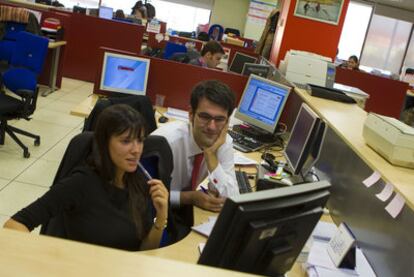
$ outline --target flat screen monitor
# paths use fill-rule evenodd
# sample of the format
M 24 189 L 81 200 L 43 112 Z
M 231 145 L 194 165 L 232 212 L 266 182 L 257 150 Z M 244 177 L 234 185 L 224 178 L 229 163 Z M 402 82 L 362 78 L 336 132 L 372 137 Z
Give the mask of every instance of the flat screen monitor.
M 72 8 L 73 13 L 86 14 L 86 11 L 87 9 L 83 7 L 77 6 L 73 6 L 73 10 Z
M 330 185 L 326 180 L 320 182 L 310 183 L 240 195 L 232 198 L 227 198 L 199 259 L 198 263 L 201 264 L 256 274 L 271 276 L 281 276 L 290 270 L 296 259 L 323 213 L 323 209 L 330 195 L 329 191 Z
M 291 89 L 283 85 L 261 77 L 251 74 L 248 80 L 238 107 L 235 114 L 236 118 L 241 120 L 254 128 L 265 131 L 268 133 L 273 134 L 277 126 L 278 121 L 288 97 Z
M 147 82 L 150 63 L 149 59 L 139 57 L 113 53 L 109 52 L 104 52 L 104 58 L 100 84 L 100 90 L 137 95 L 145 95 L 146 93 Z
M 309 156 L 318 133 L 319 127 L 321 124 L 321 120 L 311 108 L 305 104 L 302 105 L 297 116 L 291 132 L 290 137 L 284 151 L 284 155 L 288 164 L 289 168 L 292 170 L 292 174 L 297 175 L 301 172 L 303 175 L 302 169 L 305 162 Z
M 243 67 L 245 63 L 256 63 L 257 59 L 255 57 L 251 56 L 238 52 L 236 52 L 233 59 L 231 64 L 229 68 L 229 71 L 241 74 L 243 70 Z
M 101 18 L 108 19 L 112 19 L 113 17 L 113 8 L 109 7 L 101 6 L 99 8 L 99 17 Z
M 251 75 L 249 74 L 254 74 L 261 77 L 266 78 L 267 78 L 271 70 L 271 68 L 269 65 L 265 65 L 252 63 L 245 63 L 243 68 L 242 75 L 249 76 Z

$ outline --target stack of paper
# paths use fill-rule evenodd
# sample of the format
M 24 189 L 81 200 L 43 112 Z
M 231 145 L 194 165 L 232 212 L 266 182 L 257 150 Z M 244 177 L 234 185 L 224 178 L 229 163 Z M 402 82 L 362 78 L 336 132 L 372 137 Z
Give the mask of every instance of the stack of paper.
M 217 219 L 217 217 L 215 216 L 210 216 L 208 222 L 206 222 L 196 226 L 193 226 L 192 229 L 193 230 L 207 237 L 209 237 L 210 234 L 212 230 Z
M 241 153 L 237 151 L 235 151 L 234 156 L 234 161 L 235 165 L 256 165 L 258 164 L 257 161 L 256 161 L 245 156 Z
M 172 118 L 188 122 L 189 118 L 188 112 L 184 110 L 177 109 L 168 107 L 167 110 L 167 111 L 164 115 L 169 117 Z

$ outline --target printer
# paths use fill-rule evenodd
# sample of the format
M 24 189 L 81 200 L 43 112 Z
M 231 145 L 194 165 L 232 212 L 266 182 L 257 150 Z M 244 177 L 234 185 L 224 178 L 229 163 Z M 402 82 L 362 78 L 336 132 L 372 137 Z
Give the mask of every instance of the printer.
M 392 164 L 410 168 L 414 168 L 414 128 L 407 125 L 393 118 L 373 113 L 369 113 L 365 122 L 363 130 L 363 136 L 367 144 Z
M 284 60 L 280 64 L 280 69 L 289 81 L 301 84 L 312 84 L 325 87 L 332 88 L 335 81 L 335 74 L 336 70 L 335 66 L 332 62 L 331 58 L 308 52 L 295 50 L 289 50 L 286 54 Z

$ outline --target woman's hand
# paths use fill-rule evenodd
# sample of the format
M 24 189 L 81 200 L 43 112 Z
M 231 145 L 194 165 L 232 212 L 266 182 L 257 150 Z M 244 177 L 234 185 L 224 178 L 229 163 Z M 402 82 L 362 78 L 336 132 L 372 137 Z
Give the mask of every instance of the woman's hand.
M 149 189 L 149 193 L 151 197 L 153 204 L 157 214 L 156 216 L 158 221 L 159 220 L 166 220 L 168 216 L 168 197 L 169 195 L 167 190 L 165 186 L 161 180 L 156 179 L 152 179 L 147 182 L 150 187 Z

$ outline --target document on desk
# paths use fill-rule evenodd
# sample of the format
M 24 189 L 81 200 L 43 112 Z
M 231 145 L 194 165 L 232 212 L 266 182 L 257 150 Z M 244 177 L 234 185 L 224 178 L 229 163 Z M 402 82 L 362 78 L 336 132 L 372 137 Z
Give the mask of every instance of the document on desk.
M 207 237 L 209 237 L 210 234 L 214 226 L 217 219 L 218 218 L 214 216 L 210 216 L 208 221 L 199 225 L 191 227 L 193 228 L 191 229 Z
M 369 177 L 362 182 L 365 186 L 369 188 L 370 187 L 374 184 L 380 180 L 381 176 L 380 172 L 374 171 Z
M 314 229 L 312 233 L 312 237 L 315 239 L 326 241 L 328 241 L 334 236 L 337 231 L 338 228 L 337 227 L 334 223 L 319 221 Z
M 372 269 L 360 248 L 356 248 L 356 265 L 355 270 L 338 268 L 334 265 L 327 252 L 328 243 L 326 242 L 315 240 L 312 246 L 310 251 L 308 260 L 307 265 L 309 276 L 315 276 L 322 277 L 329 276 L 329 277 L 333 276 L 337 277 L 338 276 L 356 276 L 371 277 L 375 277 L 376 275 Z
M 256 165 L 258 164 L 257 161 L 256 161 L 245 156 L 241 153 L 237 151 L 235 151 L 234 154 L 234 161 L 235 165 Z
M 189 116 L 187 111 L 174 108 L 172 108 L 168 107 L 166 112 L 164 115 L 169 117 L 183 121 L 189 122 Z

